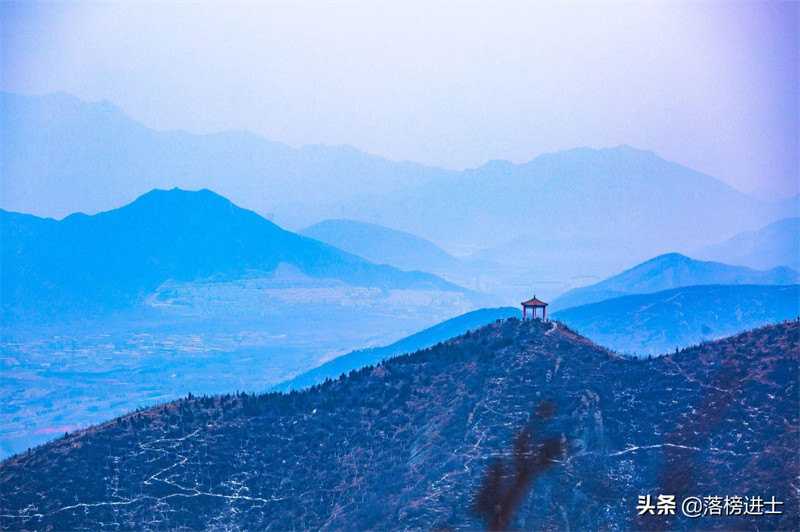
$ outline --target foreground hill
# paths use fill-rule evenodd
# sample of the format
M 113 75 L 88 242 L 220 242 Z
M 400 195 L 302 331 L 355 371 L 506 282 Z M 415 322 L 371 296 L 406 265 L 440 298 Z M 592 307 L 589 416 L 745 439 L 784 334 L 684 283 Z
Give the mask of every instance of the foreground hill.
M 770 326 L 650 361 L 619 358 L 556 323 L 512 321 L 490 325 L 412 355 L 402 356 L 299 393 L 191 398 L 132 414 L 64 438 L 0 463 L 0 526 L 5 530 L 103 528 L 273 529 L 480 528 L 486 521 L 491 527 L 521 529 L 798 529 L 799 390 L 797 383 L 800 322 Z M 679 516 L 635 515 L 639 495 L 675 494 L 678 505 L 689 496 L 772 497 L 783 503 L 780 515 L 706 516 L 693 520 Z
M 800 218 L 795 217 L 781 220 L 756 231 L 747 231 L 736 235 L 723 243 L 707 247 L 699 251 L 698 255 L 704 258 L 761 269 L 783 266 L 800 269 Z
M 730 285 L 690 286 L 648 294 L 627 296 L 570 308 L 553 313 L 554 318 L 563 321 L 594 341 L 622 353 L 645 355 L 653 355 L 711 340 L 718 339 L 745 330 L 789 319 L 796 319 L 800 314 L 800 284 L 786 286 Z
M 552 301 L 552 310 L 563 309 L 632 294 L 647 294 L 679 287 L 698 285 L 733 285 L 748 284 L 771 285 L 788 285 L 800 282 L 800 273 L 784 267 L 763 271 L 715 262 L 694 260 L 676 252 L 656 257 L 596 284 L 571 290 Z
M 343 374 L 371 365 L 376 365 L 388 358 L 426 348 L 495 321 L 515 317 L 521 317 L 521 310 L 511 307 L 480 309 L 448 320 L 395 342 L 387 346 L 357 350 L 332 360 L 298 376 L 273 387 L 271 391 L 281 391 L 288 392 L 321 383 L 330 378 L 336 378 Z
M 60 221 L 1 211 L 2 241 L 2 274 L 3 310 L 20 314 L 77 308 L 117 307 L 140 301 L 168 280 L 188 282 L 217 276 L 222 279 L 240 278 L 254 272 L 273 272 L 282 264 L 289 264 L 308 277 L 336 279 L 353 285 L 401 289 L 411 288 L 464 291 L 434 275 L 420 272 L 404 272 L 385 265 L 378 265 L 325 244 L 284 230 L 253 212 L 239 208 L 226 199 L 208 190 L 193 192 L 174 189 L 169 191 L 154 190 L 124 207 L 92 216 L 74 214 Z

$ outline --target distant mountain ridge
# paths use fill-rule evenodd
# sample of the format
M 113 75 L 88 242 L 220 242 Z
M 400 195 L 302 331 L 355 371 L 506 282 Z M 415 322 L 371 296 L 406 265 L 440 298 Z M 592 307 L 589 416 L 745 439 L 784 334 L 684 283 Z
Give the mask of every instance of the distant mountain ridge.
M 698 257 L 760 269 L 766 269 L 782 266 L 800 270 L 800 216 L 777 221 L 756 231 L 747 231 L 740 233 L 720 244 L 709 246 L 698 251 Z
M 146 522 L 168 529 L 397 529 L 630 530 L 716 526 L 726 530 L 796 530 L 800 524 L 797 451 L 800 442 L 797 381 L 800 322 L 766 327 L 648 361 L 619 358 L 560 324 L 514 320 L 492 324 L 425 350 L 395 358 L 301 392 L 286 394 L 243 394 L 187 398 L 133 413 L 65 437 L 0 463 L 0 526 L 3 530 L 135 528 Z M 679 509 L 684 498 L 733 493 L 782 501 L 781 514 L 704 516 L 690 523 L 681 515 L 637 515 L 638 496 L 663 492 L 675 495 Z
M 387 264 L 405 270 L 433 271 L 457 267 L 460 261 L 433 243 L 418 236 L 377 225 L 350 220 L 326 220 L 301 230 L 299 234 L 324 242 L 341 249 L 365 258 L 377 264 Z
M 656 257 L 596 284 L 571 290 L 551 302 L 553 310 L 559 310 L 632 294 L 646 294 L 685 286 L 718 284 L 723 285 L 757 284 L 766 285 L 788 285 L 800 282 L 800 273 L 785 267 L 762 271 L 710 261 L 699 261 L 677 253 L 671 253 Z
M 1 207 L 8 210 L 60 218 L 75 212 L 98 213 L 125 204 L 155 188 L 212 189 L 242 206 L 268 216 L 280 206 L 304 198 L 308 201 L 326 201 L 360 193 L 383 193 L 454 173 L 449 171 L 413 163 L 391 161 L 362 152 L 350 146 L 308 146 L 298 149 L 245 131 L 231 131 L 202 135 L 179 131 L 155 131 L 137 122 L 109 101 L 85 102 L 64 92 L 38 96 L 25 96 L 0 91 L 1 139 L 5 149 L 0 169 L 13 186 L 5 186 Z
M 154 188 L 211 188 L 240 205 L 256 211 L 288 228 L 301 228 L 326 219 L 345 218 L 387 226 L 431 240 L 447 250 L 475 251 L 521 235 L 545 236 L 556 243 L 586 238 L 602 242 L 609 258 L 619 256 L 622 264 L 677 249 L 694 249 L 798 213 L 798 199 L 770 202 L 754 199 L 713 178 L 661 158 L 654 153 L 625 146 L 599 150 L 583 148 L 543 155 L 521 165 L 498 161 L 460 172 L 410 163 L 396 163 L 346 147 L 317 146 L 295 149 L 240 131 L 197 136 L 181 131 L 157 132 L 142 126 L 108 102 L 86 103 L 63 93 L 33 98 L 2 93 L 2 141 L 7 148 L 1 170 L 14 186 L 5 188 L 1 208 L 23 212 L 60 216 L 77 211 L 97 212 L 123 204 Z
M 800 285 L 767 286 L 742 284 L 738 285 L 711 285 L 689 286 L 651 293 L 619 297 L 553 312 L 553 318 L 562 321 L 597 343 L 624 354 L 655 355 L 666 353 L 677 348 L 684 348 L 705 341 L 711 341 L 743 331 L 786 320 L 794 320 L 800 317 Z
M 28 307 L 88 306 L 113 307 L 134 303 L 153 291 L 166 280 L 189 281 L 218 275 L 233 277 L 245 275 L 250 271 L 272 272 L 282 263 L 290 264 L 307 276 L 337 279 L 351 284 L 393 288 L 464 290 L 431 274 L 420 272 L 403 272 L 388 266 L 378 265 L 325 244 L 284 230 L 253 212 L 238 207 L 226 199 L 208 190 L 193 192 L 174 189 L 169 191 L 155 190 L 124 207 L 92 216 L 77 213 L 59 221 L 0 211 L 2 230 L 2 271 L 3 311 L 24 311 Z
M 498 296 L 498 301 L 507 301 L 506 292 L 512 292 L 516 295 L 515 282 L 506 276 L 510 273 L 514 273 L 517 268 L 497 264 L 488 259 L 458 258 L 450 254 L 435 244 L 421 237 L 375 224 L 348 220 L 327 220 L 300 230 L 299 234 L 327 243 L 345 251 L 361 256 L 377 264 L 385 264 L 407 271 L 423 271 L 433 273 L 455 284 L 474 290 L 491 293 Z
M 568 242 L 574 239 L 592 239 L 604 242 L 607 255 L 641 255 L 640 259 L 677 249 L 693 249 L 700 242 L 713 242 L 744 229 L 761 226 L 797 212 L 798 198 L 770 203 L 754 199 L 712 177 L 665 160 L 652 152 L 622 145 L 600 150 L 580 148 L 544 155 L 521 165 L 494 163 L 462 172 L 458 179 L 432 181 L 403 191 L 348 200 L 343 207 L 349 218 L 378 223 L 430 239 L 450 250 L 454 245 L 489 247 L 521 235 L 531 235 L 550 240 Z

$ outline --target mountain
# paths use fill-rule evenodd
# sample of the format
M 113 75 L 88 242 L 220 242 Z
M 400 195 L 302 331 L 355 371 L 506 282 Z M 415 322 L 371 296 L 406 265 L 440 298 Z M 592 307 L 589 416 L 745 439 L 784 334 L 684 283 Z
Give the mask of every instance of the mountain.
M 0 171 L 6 180 L 0 208 L 59 218 L 75 212 L 97 213 L 125 204 L 155 188 L 213 189 L 234 202 L 268 217 L 288 202 L 341 200 L 350 195 L 385 192 L 448 176 L 454 172 L 412 163 L 398 163 L 361 152 L 351 147 L 309 146 L 297 149 L 244 131 L 229 131 L 200 136 L 182 131 L 155 131 L 137 122 L 107 100 L 89 103 L 63 92 L 40 96 L 24 96 L 0 91 L 0 134 L 4 151 Z
M 656 354 L 723 337 L 745 330 L 784 320 L 792 320 L 800 316 L 800 284 L 784 286 L 732 285 L 690 286 L 648 294 L 627 296 L 570 308 L 553 313 L 553 318 L 562 321 L 594 341 L 622 353 Z
M 195 281 L 215 276 L 224 279 L 245 277 L 254 272 L 273 272 L 282 264 L 288 264 L 308 277 L 336 279 L 352 285 L 378 287 L 384 289 L 436 289 L 464 291 L 434 275 L 420 272 L 404 272 L 385 265 L 378 265 L 325 244 L 284 230 L 253 212 L 239 208 L 226 199 L 208 190 L 193 192 L 174 189 L 169 191 L 153 190 L 125 207 L 91 216 L 76 214 L 59 221 L 1 211 L 0 222 L 2 229 L 2 287 L 4 312 L 71 308 L 118 307 L 139 302 L 166 281 Z
M 605 255 L 638 260 L 677 249 L 692 249 L 748 229 L 797 214 L 798 198 L 770 203 L 754 199 L 707 175 L 665 160 L 652 152 L 623 145 L 599 150 L 580 148 L 540 156 L 525 164 L 496 162 L 462 172 L 456 179 L 436 180 L 396 192 L 362 196 L 338 206 L 348 213 L 348 218 L 382 224 L 432 240 L 448 250 L 491 247 L 518 236 L 529 235 L 544 240 L 568 243 L 575 239 L 584 239 L 603 243 Z
M 796 217 L 781 220 L 756 231 L 746 231 L 738 234 L 724 242 L 716 245 L 706 247 L 698 251 L 699 257 L 760 269 L 766 269 L 781 266 L 790 267 L 796 270 L 800 270 L 800 218 Z
M 615 267 L 676 249 L 694 249 L 798 213 L 800 199 L 764 202 L 745 195 L 714 178 L 665 160 L 654 153 L 625 146 L 598 150 L 582 148 L 540 156 L 522 165 L 497 160 L 475 169 L 456 171 L 385 160 L 348 147 L 314 146 L 296 149 L 245 132 L 233 131 L 204 135 L 175 131 L 154 131 L 138 123 L 107 101 L 87 103 L 64 93 L 25 97 L 0 93 L 4 155 L 0 168 L 7 181 L 0 208 L 56 218 L 78 211 L 94 213 L 124 204 L 154 188 L 210 189 L 289 228 L 299 228 L 331 218 L 344 218 L 391 227 L 433 241 L 451 253 L 466 254 L 524 235 L 566 244 L 578 238 L 601 243 L 604 255 L 619 261 Z M 516 264 L 529 264 L 518 257 Z
M 514 278 L 518 269 L 514 266 L 496 264 L 491 258 L 469 259 L 462 260 L 451 255 L 430 241 L 417 236 L 378 225 L 350 220 L 327 220 L 300 230 L 299 234 L 327 243 L 345 251 L 361 256 L 377 264 L 386 264 L 406 271 L 423 271 L 436 274 L 448 281 L 472 290 L 493 294 L 501 301 L 514 301 L 520 288 Z
M 608 239 L 598 238 L 575 237 L 563 240 L 553 239 L 543 234 L 537 235 L 522 235 L 501 242 L 493 246 L 473 253 L 469 258 L 475 261 L 493 261 L 501 266 L 496 269 L 506 268 L 519 273 L 515 276 L 503 276 L 503 281 L 515 288 L 517 293 L 524 291 L 524 287 L 536 286 L 536 292 L 548 302 L 576 287 L 600 281 L 615 274 L 632 263 L 636 263 L 642 260 L 640 248 L 633 244 L 622 246 L 617 241 L 614 245 L 618 247 L 617 252 L 610 253 Z
M 0 463 L 0 526 L 3 530 L 136 528 L 195 529 L 481 529 L 601 529 L 608 530 L 693 528 L 796 530 L 800 524 L 800 497 L 797 492 L 800 388 L 797 384 L 800 322 L 774 325 L 651 360 L 626 359 L 614 355 L 558 324 L 514 320 L 487 326 L 434 347 L 369 367 L 299 393 L 195 397 L 148 409 L 64 437 Z M 757 497 L 771 502 L 772 515 L 704 515 L 695 520 L 680 515 L 685 498 L 709 496 L 739 497 L 755 510 Z M 677 515 L 637 514 L 640 497 L 650 496 L 653 505 L 660 494 L 675 495 Z
M 391 357 L 420 350 L 463 334 L 468 331 L 498 320 L 503 320 L 513 317 L 520 318 L 520 310 L 509 307 L 504 308 L 481 309 L 453 318 L 407 337 L 387 346 L 358 350 L 336 358 L 298 376 L 275 386 L 270 390 L 287 392 L 297 390 L 321 383 L 330 378 L 336 378 L 341 375 L 371 365 L 375 365 Z
M 551 302 L 553 311 L 632 294 L 646 294 L 684 286 L 717 284 L 722 285 L 756 284 L 765 285 L 788 285 L 800 282 L 800 274 L 796 271 L 784 267 L 761 271 L 714 262 L 694 260 L 676 252 L 656 257 L 596 284 L 571 290 Z
M 299 234 L 321 241 L 348 252 L 365 258 L 377 264 L 387 264 L 403 270 L 415 270 L 433 272 L 452 269 L 458 267 L 460 261 L 431 242 L 417 236 L 373 224 L 348 220 L 326 220 L 301 230 Z

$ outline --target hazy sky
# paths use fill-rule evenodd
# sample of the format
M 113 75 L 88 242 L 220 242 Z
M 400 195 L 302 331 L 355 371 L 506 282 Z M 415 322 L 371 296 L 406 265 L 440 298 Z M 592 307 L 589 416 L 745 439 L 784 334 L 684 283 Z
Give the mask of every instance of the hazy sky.
M 797 2 L 720 2 L 422 3 L 222 2 L 18 3 L 3 1 L 0 16 L 2 28 L 2 89 L 16 93 L 40 95 L 61 89 L 87 100 L 109 99 L 143 124 L 158 129 L 184 129 L 198 133 L 241 128 L 296 146 L 307 144 L 349 144 L 377 155 L 453 168 L 475 167 L 493 158 L 524 162 L 542 153 L 580 146 L 607 147 L 622 143 L 653 150 L 664 157 L 708 173 L 746 191 L 762 187 L 787 193 L 798 191 L 800 146 L 800 10 Z

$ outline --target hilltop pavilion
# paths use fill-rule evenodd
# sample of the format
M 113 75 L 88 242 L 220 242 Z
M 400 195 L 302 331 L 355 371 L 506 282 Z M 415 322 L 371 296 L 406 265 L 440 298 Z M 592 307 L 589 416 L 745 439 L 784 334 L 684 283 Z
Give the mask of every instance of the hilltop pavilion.
M 532 309 L 532 319 L 537 319 L 537 309 L 542 308 L 542 320 L 546 319 L 546 307 L 548 304 L 536 298 L 535 294 L 532 299 L 521 303 L 523 310 L 523 321 L 527 319 L 527 312 L 529 308 Z

